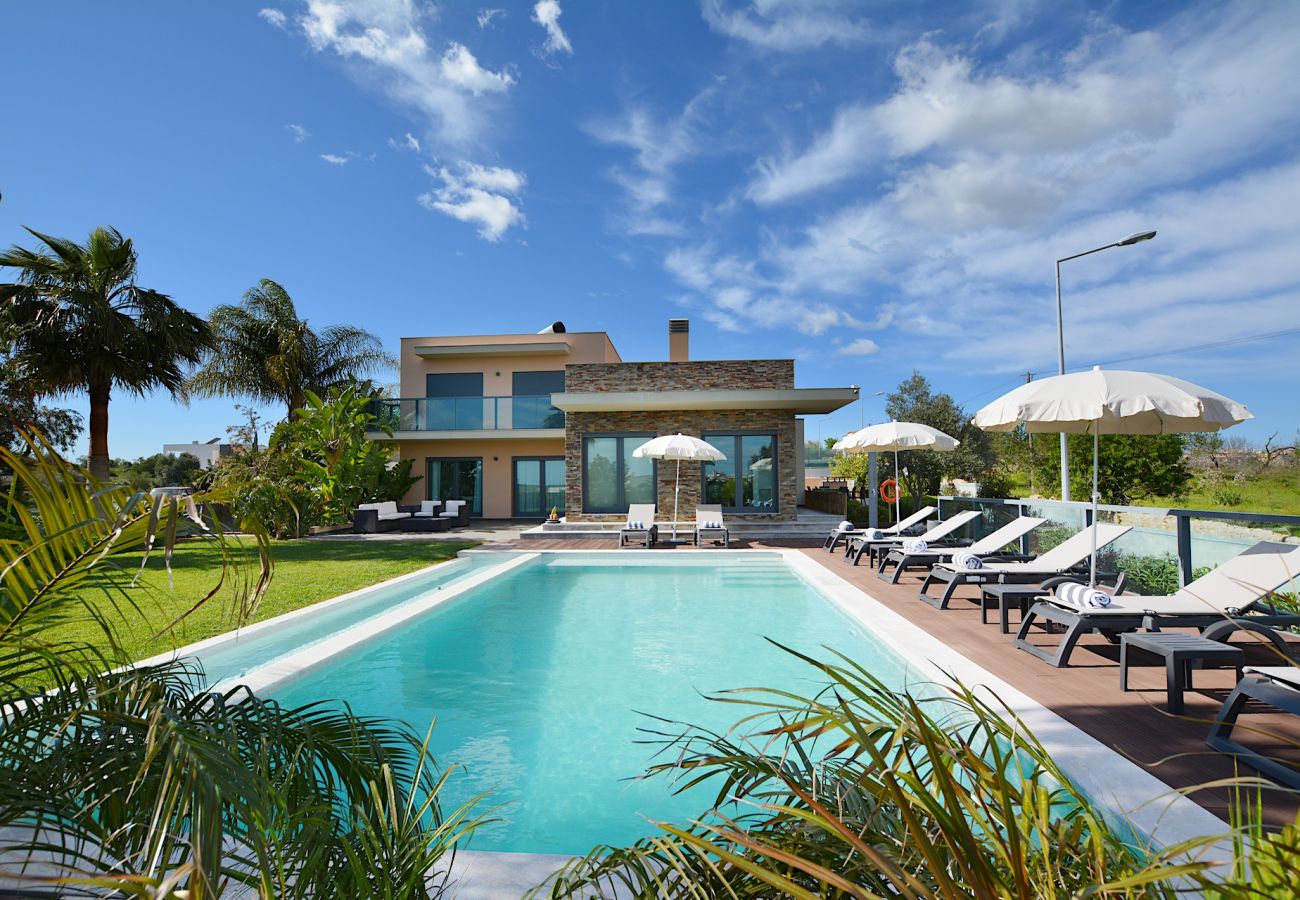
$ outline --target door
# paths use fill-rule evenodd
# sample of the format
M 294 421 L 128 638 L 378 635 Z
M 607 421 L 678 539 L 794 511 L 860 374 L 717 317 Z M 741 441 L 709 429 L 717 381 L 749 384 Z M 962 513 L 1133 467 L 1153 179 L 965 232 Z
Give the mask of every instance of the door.
M 472 516 L 482 517 L 482 458 L 427 458 L 427 482 L 428 500 L 463 500 L 469 503 Z
M 546 518 L 553 507 L 561 517 L 565 513 L 564 494 L 564 458 L 514 458 L 514 516 L 520 518 Z

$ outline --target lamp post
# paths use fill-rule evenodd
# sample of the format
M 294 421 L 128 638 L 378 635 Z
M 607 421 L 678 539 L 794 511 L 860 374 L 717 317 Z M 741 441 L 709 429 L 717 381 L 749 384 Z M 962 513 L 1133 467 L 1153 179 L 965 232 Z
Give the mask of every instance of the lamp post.
M 1122 240 L 1056 260 L 1056 304 L 1058 339 L 1058 371 L 1061 376 L 1066 373 L 1063 328 L 1063 317 L 1061 291 L 1061 278 L 1060 271 L 1061 263 L 1116 247 L 1128 246 L 1155 238 L 1157 232 L 1153 230 L 1131 234 Z M 1068 453 L 1068 435 L 1062 431 L 1060 438 L 1061 496 L 1063 501 L 1070 501 L 1070 483 Z

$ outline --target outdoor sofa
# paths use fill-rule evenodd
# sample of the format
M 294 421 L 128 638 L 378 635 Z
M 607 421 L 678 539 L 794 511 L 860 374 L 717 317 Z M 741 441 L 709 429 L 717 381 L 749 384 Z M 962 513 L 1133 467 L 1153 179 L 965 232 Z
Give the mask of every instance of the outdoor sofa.
M 895 585 L 903 572 L 911 568 L 930 568 L 939 563 L 950 561 L 955 553 L 972 554 L 986 561 L 1026 561 L 1031 558 L 1017 553 L 1005 554 L 1001 552 L 1007 547 L 1017 543 L 1031 531 L 1047 520 L 1041 518 L 1026 516 L 1020 516 L 977 541 L 924 551 L 909 551 L 899 547 L 892 548 L 880 559 L 877 575 Z M 891 562 L 895 566 L 891 575 L 887 577 L 885 572 Z
M 875 540 L 869 536 L 849 538 L 847 556 L 852 557 L 854 566 L 858 566 L 863 555 L 867 553 L 870 562 L 874 564 L 877 552 L 882 554 L 890 549 L 901 546 L 906 542 L 912 540 L 923 540 L 930 546 L 957 545 L 955 540 L 950 541 L 949 536 L 980 515 L 979 510 L 963 510 L 949 519 L 937 522 L 922 535 L 912 539 L 901 535 L 890 535 Z
M 1281 647 L 1281 640 L 1271 628 L 1300 625 L 1300 614 L 1278 609 L 1267 603 L 1265 599 L 1300 575 L 1300 545 L 1261 541 L 1168 596 L 1126 595 L 1103 607 L 1080 606 L 1058 596 L 1042 599 L 1033 605 L 1023 620 L 1015 641 L 1016 646 L 1057 667 L 1065 667 L 1079 638 L 1093 631 L 1109 635 L 1136 629 L 1155 631 L 1168 627 L 1192 627 L 1204 630 L 1204 637 L 1223 640 L 1235 630 L 1248 629 L 1269 636 Z M 1049 650 L 1029 642 L 1028 635 L 1036 622 L 1057 624 L 1067 629 L 1056 648 Z
M 1090 556 L 1093 544 L 1092 526 L 1089 526 L 1055 547 L 1031 560 L 1001 562 L 993 561 L 976 568 L 961 568 L 950 562 L 939 563 L 932 567 L 918 593 L 918 599 L 940 609 L 946 609 L 957 587 L 969 584 L 979 585 L 992 582 L 1001 583 L 1033 583 L 1067 573 Z M 1096 526 L 1096 549 L 1099 551 L 1131 530 L 1131 526 L 1102 523 Z M 937 598 L 928 595 L 930 585 L 946 582 L 945 591 Z
M 908 529 L 919 524 L 936 512 L 935 507 L 926 506 L 891 526 L 879 529 L 871 529 L 833 530 L 824 541 L 823 548 L 832 553 L 842 540 L 847 544 L 850 538 L 863 536 L 872 532 L 879 532 L 882 536 L 899 535 Z
M 369 534 L 400 530 L 403 522 L 411 518 L 412 512 L 400 509 L 395 501 L 385 502 L 359 504 L 354 514 L 353 527 L 354 533 Z

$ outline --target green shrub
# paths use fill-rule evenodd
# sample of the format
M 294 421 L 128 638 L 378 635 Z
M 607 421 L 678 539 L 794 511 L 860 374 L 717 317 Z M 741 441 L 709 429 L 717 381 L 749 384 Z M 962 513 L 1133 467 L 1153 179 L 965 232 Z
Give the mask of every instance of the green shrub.
M 1167 595 L 1175 593 L 1180 588 L 1178 561 L 1174 556 L 1168 554 L 1161 556 L 1142 556 L 1121 552 L 1116 555 L 1114 564 L 1127 575 L 1129 591 L 1145 595 Z M 1198 577 L 1210 571 L 1212 567 L 1199 567 L 1193 570 L 1193 577 Z
M 1212 495 L 1215 502 L 1223 506 L 1235 507 L 1240 505 L 1244 501 L 1244 496 L 1241 491 L 1231 487 L 1226 486 L 1215 489 Z

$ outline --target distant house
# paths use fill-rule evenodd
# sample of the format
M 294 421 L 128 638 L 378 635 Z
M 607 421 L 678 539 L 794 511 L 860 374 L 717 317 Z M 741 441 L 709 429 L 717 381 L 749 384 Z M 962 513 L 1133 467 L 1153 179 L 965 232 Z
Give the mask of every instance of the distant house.
M 198 459 L 203 469 L 211 469 L 221 457 L 229 456 L 233 452 L 230 444 L 221 443 L 220 438 L 214 438 L 207 442 L 203 443 L 196 441 L 190 443 L 174 444 L 164 444 L 162 453 L 177 456 L 185 453 L 189 453 Z
M 802 415 L 828 413 L 856 400 L 856 388 L 794 388 L 794 360 L 695 360 L 688 358 L 689 325 L 685 319 L 670 320 L 668 361 L 624 362 L 604 332 L 566 332 L 560 322 L 540 333 L 404 338 L 401 343 L 401 398 L 377 402 L 377 417 L 392 433 L 372 432 L 372 438 L 393 441 L 397 456 L 416 460 L 415 472 L 424 476 L 405 501 L 465 499 L 476 518 L 542 518 L 553 508 L 570 521 L 618 520 L 636 502 L 655 502 L 662 510 L 673 507 L 676 467 L 632 456 L 635 447 L 656 435 L 680 432 L 704 438 L 726 453 L 726 461 L 682 468 L 680 514 L 692 519 L 697 502 L 718 504 L 731 517 L 793 520 L 803 492 L 804 443 Z

